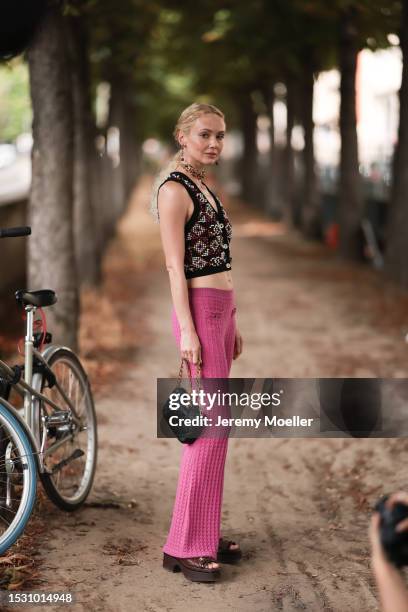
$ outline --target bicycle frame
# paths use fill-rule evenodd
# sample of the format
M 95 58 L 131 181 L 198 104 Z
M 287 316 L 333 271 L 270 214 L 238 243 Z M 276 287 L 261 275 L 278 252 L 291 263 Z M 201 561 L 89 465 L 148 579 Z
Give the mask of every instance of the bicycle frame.
M 19 420 L 29 436 L 34 448 L 39 469 L 42 473 L 48 471 L 44 463 L 45 457 L 74 437 L 69 435 L 51 445 L 45 451 L 45 432 L 41 441 L 40 437 L 39 420 L 40 400 L 57 410 L 63 410 L 60 406 L 33 387 L 33 358 L 35 357 L 46 366 L 48 361 L 55 350 L 62 348 L 50 344 L 42 354 L 34 346 L 33 325 L 34 317 L 37 307 L 28 304 L 25 308 L 27 314 L 26 325 L 26 332 L 24 344 L 25 349 L 24 358 L 24 378 L 16 383 L 10 383 L 24 400 L 24 419 L 17 409 L 11 406 L 9 402 L 2 400 Z M 80 421 L 73 405 L 56 379 L 55 385 L 64 401 L 71 410 L 73 420 L 79 427 Z M 13 379 L 15 374 L 13 369 L 0 359 L 0 371 L 9 379 Z M 72 352 L 69 348 L 63 347 L 67 351 Z M 43 375 L 39 375 L 41 380 Z

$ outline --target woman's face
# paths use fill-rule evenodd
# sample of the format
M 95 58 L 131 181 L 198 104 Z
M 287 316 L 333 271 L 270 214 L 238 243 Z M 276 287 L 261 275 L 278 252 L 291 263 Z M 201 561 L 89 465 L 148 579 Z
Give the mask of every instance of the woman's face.
M 184 158 L 186 162 L 194 164 L 211 165 L 215 164 L 219 157 L 223 147 L 223 140 L 226 128 L 224 120 L 218 115 L 212 113 L 210 114 L 204 114 L 197 119 L 191 127 L 189 133 L 180 133 L 180 144 L 184 146 Z

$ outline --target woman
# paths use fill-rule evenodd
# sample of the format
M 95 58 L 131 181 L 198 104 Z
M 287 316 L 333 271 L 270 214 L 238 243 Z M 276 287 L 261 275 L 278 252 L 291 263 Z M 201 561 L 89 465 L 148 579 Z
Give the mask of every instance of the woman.
M 222 150 L 226 127 L 223 113 L 213 105 L 194 103 L 183 111 L 174 130 L 174 136 L 180 149 L 168 166 L 159 176 L 153 190 L 152 205 L 160 222 L 161 237 L 170 283 L 173 304 L 172 317 L 173 331 L 182 356 L 191 363 L 192 377 L 197 374 L 196 366 L 201 366 L 201 378 L 228 378 L 232 361 L 242 353 L 242 339 L 235 322 L 235 303 L 231 272 L 231 258 L 229 248 L 231 236 L 231 225 L 220 201 L 205 183 L 205 167 L 217 164 Z M 228 436 L 216 439 L 202 436 L 192 444 L 183 446 L 180 471 L 170 530 L 164 548 L 163 567 L 173 571 L 182 571 L 187 578 L 194 581 L 214 581 L 220 577 L 220 562 L 234 562 L 242 556 L 238 545 L 220 537 L 220 523 L 225 461 L 228 442 Z

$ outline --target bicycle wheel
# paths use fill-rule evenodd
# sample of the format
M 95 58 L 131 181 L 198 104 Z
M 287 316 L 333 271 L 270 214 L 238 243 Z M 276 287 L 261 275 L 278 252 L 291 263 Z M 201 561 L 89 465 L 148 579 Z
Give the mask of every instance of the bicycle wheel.
M 39 414 L 40 420 L 39 428 L 41 436 L 45 435 L 44 458 L 46 471 L 39 474 L 45 490 L 51 501 L 63 510 L 72 511 L 80 507 L 86 499 L 92 486 L 96 467 L 97 455 L 97 428 L 96 417 L 91 389 L 87 376 L 77 356 L 70 349 L 58 348 L 51 356 L 48 363 L 63 391 L 62 395 L 55 384 L 50 388 L 44 378 L 41 392 L 61 407 L 58 411 L 44 402 L 41 402 Z M 64 400 L 63 393 L 69 401 Z
M 36 497 L 36 478 L 37 470 L 32 445 L 22 426 L 3 402 L 0 399 L 0 555 L 4 554 L 15 542 L 22 533 L 30 517 Z

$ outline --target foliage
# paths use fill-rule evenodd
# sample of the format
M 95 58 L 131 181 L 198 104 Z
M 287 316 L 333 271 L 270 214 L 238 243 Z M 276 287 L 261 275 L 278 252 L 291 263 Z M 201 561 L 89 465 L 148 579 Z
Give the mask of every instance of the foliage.
M 310 58 L 317 72 L 337 65 L 339 23 L 345 12 L 353 10 L 360 46 L 372 49 L 388 46 L 387 33 L 398 31 L 400 16 L 400 1 L 396 0 L 313 0 L 254 0 L 250 2 L 227 0 L 204 0 L 194 3 L 183 0 L 122 0 L 119 5 L 115 0 L 69 0 L 63 4 L 65 15 L 80 18 L 88 34 L 89 53 L 94 91 L 97 83 L 104 80 L 114 84 L 127 97 L 132 110 L 129 114 L 129 127 L 140 140 L 148 136 L 168 137 L 178 113 L 194 100 L 215 103 L 227 112 L 230 127 L 237 122 L 240 97 L 277 81 L 285 81 L 288 74 L 299 76 L 303 72 L 305 58 Z M 2 68 L 0 72 L 0 139 L 10 139 L 29 127 L 31 118 L 28 98 L 26 68 L 19 61 L 12 69 Z
M 8 64 L 0 65 L 0 142 L 11 142 L 22 132 L 30 131 L 31 127 L 32 116 L 29 92 L 29 82 L 27 65 L 20 59 L 14 60 Z

